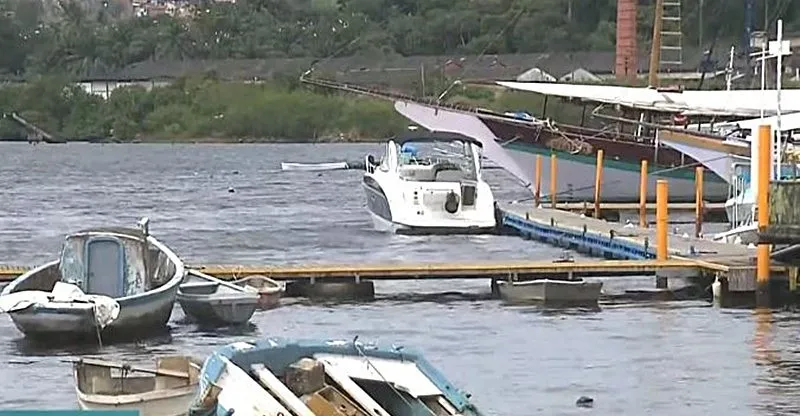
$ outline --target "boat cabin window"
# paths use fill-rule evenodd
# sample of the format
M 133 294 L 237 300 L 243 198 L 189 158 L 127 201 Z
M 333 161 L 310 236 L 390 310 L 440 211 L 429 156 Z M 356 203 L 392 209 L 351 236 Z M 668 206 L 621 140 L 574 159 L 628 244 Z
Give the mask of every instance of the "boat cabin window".
M 407 141 L 401 144 L 397 144 L 398 162 L 400 176 L 406 180 L 422 181 L 458 182 L 464 180 L 472 181 L 477 180 L 477 174 L 475 166 L 475 155 L 470 143 L 459 140 L 448 141 L 444 140 L 421 140 L 419 141 Z

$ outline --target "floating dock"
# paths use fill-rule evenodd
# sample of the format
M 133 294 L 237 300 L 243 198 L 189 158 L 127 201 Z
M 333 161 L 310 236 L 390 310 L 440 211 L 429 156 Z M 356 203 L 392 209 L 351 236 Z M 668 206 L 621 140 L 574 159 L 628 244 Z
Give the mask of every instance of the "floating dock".
M 520 204 L 507 204 L 501 206 L 503 224 L 524 236 L 551 244 L 575 250 L 589 255 L 611 259 L 638 260 L 642 261 L 656 258 L 657 241 L 656 228 L 644 228 L 631 224 L 619 224 L 560 210 L 540 207 L 536 208 Z M 751 292 L 756 290 L 756 249 L 739 244 L 728 244 L 686 235 L 668 234 L 668 254 L 671 260 L 691 260 L 701 271 L 713 273 L 728 280 L 730 292 Z M 775 275 L 786 274 L 786 267 L 777 266 L 772 268 Z
M 372 265 L 356 264 L 352 265 L 340 264 L 293 266 L 223 265 L 189 265 L 189 267 L 217 277 L 231 280 L 250 275 L 261 275 L 283 281 L 304 281 L 316 279 L 326 281 L 358 279 L 375 280 L 450 279 L 471 279 L 533 277 L 560 275 L 571 275 L 575 277 L 594 276 L 639 276 L 653 274 L 661 270 L 690 269 L 702 269 L 707 267 L 693 260 L 678 259 L 665 261 L 647 260 L 597 260 L 575 261 L 566 260 L 489 262 L 448 264 L 444 263 L 418 264 Z M 0 266 L 0 281 L 10 281 L 30 269 L 23 266 Z
M 642 206 L 638 203 L 628 203 L 602 202 L 599 205 L 601 217 L 613 221 L 619 221 L 621 213 L 629 213 L 640 212 Z M 702 206 L 703 214 L 702 218 L 704 222 L 727 222 L 727 216 L 724 203 L 720 203 L 704 202 Z M 595 203 L 586 201 L 587 202 L 556 202 L 556 209 L 580 214 L 591 215 L 595 207 Z M 697 208 L 696 202 L 688 203 L 669 203 L 669 211 L 685 214 L 690 213 L 694 215 Z M 645 213 L 653 215 L 656 211 L 657 203 L 644 203 Z M 543 201 L 542 206 L 550 206 L 549 202 Z M 534 204 L 531 200 L 530 205 Z
M 256 274 L 279 280 L 303 283 L 340 283 L 383 280 L 424 279 L 460 279 L 525 280 L 540 277 L 615 277 L 656 275 L 656 288 L 665 289 L 669 278 L 701 278 L 705 281 L 724 280 L 728 292 L 754 292 L 756 288 L 756 249 L 738 244 L 727 244 L 686 235 L 668 234 L 667 239 L 667 259 L 657 260 L 656 227 L 644 228 L 630 224 L 615 223 L 565 210 L 537 207 L 532 204 L 510 203 L 499 206 L 503 226 L 524 237 L 605 259 L 601 260 L 506 261 L 500 262 L 465 263 L 364 265 L 360 264 L 326 264 L 299 266 L 195 265 L 187 266 L 221 278 L 233 279 Z M 28 270 L 27 266 L 0 266 L 0 282 L 11 280 Z M 797 276 L 796 270 L 775 264 L 771 271 L 779 280 L 788 281 L 789 276 Z

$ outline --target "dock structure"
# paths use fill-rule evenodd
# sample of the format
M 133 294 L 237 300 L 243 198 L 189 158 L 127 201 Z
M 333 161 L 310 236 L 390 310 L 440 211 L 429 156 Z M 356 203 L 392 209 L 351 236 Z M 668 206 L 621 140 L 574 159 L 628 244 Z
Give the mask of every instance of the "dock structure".
M 355 279 L 374 280 L 451 279 L 505 279 L 528 278 L 558 275 L 564 275 L 576 277 L 591 276 L 639 276 L 653 274 L 661 270 L 670 270 L 707 267 L 693 260 L 678 259 L 665 261 L 647 260 L 593 260 L 575 261 L 558 259 L 560 260 L 457 263 L 402 264 L 368 265 L 360 264 L 327 264 L 296 266 L 236 265 L 189 265 L 188 268 L 199 270 L 207 274 L 230 280 L 250 275 L 261 275 L 283 281 L 342 281 Z M 22 266 L 0 266 L 0 281 L 11 281 L 31 268 Z
M 520 204 L 506 204 L 501 206 L 503 224 L 511 228 L 523 236 L 591 255 L 611 259 L 637 260 L 642 261 L 655 259 L 657 248 L 656 228 L 642 228 L 633 224 L 624 224 L 614 223 L 566 211 Z M 756 288 L 756 249 L 739 244 L 729 244 L 686 235 L 668 234 L 668 258 L 675 260 L 689 260 L 696 266 L 683 269 L 688 274 L 697 272 L 712 273 L 727 280 L 728 290 L 732 292 L 754 292 Z M 773 268 L 773 273 L 777 275 L 785 274 L 787 268 L 778 266 Z
M 597 205 L 600 212 L 600 218 L 604 218 L 610 221 L 619 221 L 620 213 L 628 213 L 641 212 L 643 207 L 645 213 L 650 213 L 654 214 L 656 210 L 656 203 L 645 203 L 643 206 L 639 203 L 631 203 L 599 202 Z M 727 220 L 724 203 L 707 202 L 703 202 L 703 216 L 702 218 L 704 222 L 726 222 Z M 595 208 L 594 202 L 585 201 L 583 202 L 556 202 L 556 209 L 590 216 Z M 669 208 L 670 212 L 684 213 L 695 213 L 697 205 L 694 201 L 687 203 L 670 203 Z

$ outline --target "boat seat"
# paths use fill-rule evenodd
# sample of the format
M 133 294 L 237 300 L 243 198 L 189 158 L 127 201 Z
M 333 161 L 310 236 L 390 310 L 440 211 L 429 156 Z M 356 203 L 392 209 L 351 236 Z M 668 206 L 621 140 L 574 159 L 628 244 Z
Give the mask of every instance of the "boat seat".
M 436 176 L 432 165 L 405 165 L 400 167 L 400 174 L 404 179 L 418 181 L 434 181 Z
M 464 177 L 464 173 L 460 170 L 447 169 L 445 170 L 440 170 L 436 172 L 435 179 L 436 181 L 445 182 L 457 182 L 461 181 Z
M 203 294 L 212 294 L 216 292 L 218 287 L 219 287 L 219 283 L 215 282 L 191 282 L 187 283 L 180 284 L 180 290 L 187 294 L 196 294 L 194 295 Z

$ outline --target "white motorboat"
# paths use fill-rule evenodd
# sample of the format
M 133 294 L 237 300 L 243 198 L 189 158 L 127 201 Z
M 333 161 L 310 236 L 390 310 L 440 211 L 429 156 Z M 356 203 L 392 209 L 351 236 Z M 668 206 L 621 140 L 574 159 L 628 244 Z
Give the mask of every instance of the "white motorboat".
M 495 206 L 492 191 L 487 183 L 482 179 L 481 164 L 482 145 L 480 141 L 459 134 L 421 131 L 390 139 L 386 144 L 384 154 L 378 163 L 371 154 L 366 157 L 366 172 L 363 178 L 363 186 L 366 192 L 367 206 L 378 230 L 402 233 L 479 233 L 491 231 L 496 227 Z

